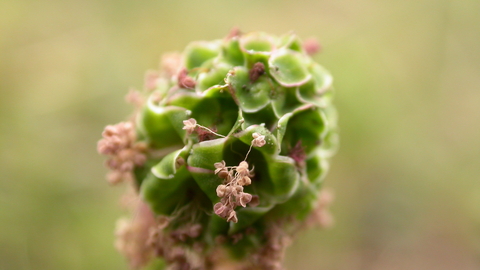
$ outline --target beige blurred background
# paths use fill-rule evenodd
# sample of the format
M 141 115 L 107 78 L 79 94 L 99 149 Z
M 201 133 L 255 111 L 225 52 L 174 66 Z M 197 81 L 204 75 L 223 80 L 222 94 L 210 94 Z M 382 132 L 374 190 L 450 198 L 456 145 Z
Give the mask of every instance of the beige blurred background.
M 480 269 L 480 0 L 406 0 L 402 1 L 356 0 L 325 1 L 221 0 L 154 1 L 150 0 L 46 0 L 1 0 L 0 5 L 0 269 L 128 269 L 123 259 L 113 248 L 115 220 L 125 214 L 118 206 L 123 187 L 109 187 L 104 178 L 103 158 L 96 153 L 96 143 L 104 126 L 124 120 L 133 109 L 122 100 L 130 87 L 142 88 L 144 71 L 157 67 L 161 53 L 182 49 L 192 40 L 222 38 L 234 25 L 246 32 L 258 30 L 280 34 L 293 30 L 302 38 L 316 37 L 324 48 L 315 58 L 333 73 L 335 79 L 336 103 L 340 116 L 341 148 L 333 160 L 326 184 L 337 192 L 333 210 L 337 225 L 329 231 L 310 231 L 303 234 L 287 252 L 288 269 L 321 270 Z

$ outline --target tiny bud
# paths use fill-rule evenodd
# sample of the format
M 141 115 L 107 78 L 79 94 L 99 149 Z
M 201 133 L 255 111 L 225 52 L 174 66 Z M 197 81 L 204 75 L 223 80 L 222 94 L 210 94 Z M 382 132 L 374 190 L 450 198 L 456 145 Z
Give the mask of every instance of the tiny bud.
M 191 89 L 193 89 L 194 88 L 196 84 L 194 80 L 190 77 L 189 78 L 188 73 L 186 69 L 184 69 L 180 71 L 178 75 L 178 86 L 182 88 Z
M 249 72 L 249 78 L 251 82 L 254 82 L 258 80 L 260 76 L 262 76 L 265 72 L 265 66 L 262 62 L 259 62 L 255 63 Z
M 308 55 L 313 55 L 320 51 L 321 49 L 321 47 L 318 41 L 314 39 L 308 39 L 304 41 L 303 47 L 305 51 Z
M 233 38 L 238 37 L 242 34 L 241 33 L 239 29 L 240 28 L 235 27 L 233 28 L 232 28 L 226 38 L 226 40 L 229 40 Z

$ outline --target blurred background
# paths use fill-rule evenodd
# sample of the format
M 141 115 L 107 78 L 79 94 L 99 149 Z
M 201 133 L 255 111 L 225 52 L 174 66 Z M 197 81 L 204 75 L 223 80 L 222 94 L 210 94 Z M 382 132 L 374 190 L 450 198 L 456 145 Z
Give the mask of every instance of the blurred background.
M 336 200 L 332 208 L 336 221 L 335 227 L 324 231 L 314 230 L 303 233 L 289 249 L 286 258 L 288 268 L 309 270 L 480 269 L 480 0 L 420 0 L 390 1 L 368 0 L 311 1 L 253 0 L 118 1 L 70 0 L 1 0 L 0 5 L 0 269 L 127 269 L 124 259 L 113 248 L 115 221 L 126 213 L 119 207 L 119 199 L 125 187 L 110 187 L 104 179 L 103 158 L 96 153 L 96 145 L 104 125 L 122 122 L 133 110 L 123 100 L 130 87 L 142 89 L 145 70 L 157 68 L 160 56 L 165 52 L 182 50 L 191 40 L 223 38 L 235 25 L 245 32 L 260 30 L 280 35 L 293 29 L 303 39 L 314 37 L 322 43 L 322 51 L 315 58 L 335 75 L 336 103 L 340 117 L 341 147 L 334 159 L 325 185 L 335 190 Z

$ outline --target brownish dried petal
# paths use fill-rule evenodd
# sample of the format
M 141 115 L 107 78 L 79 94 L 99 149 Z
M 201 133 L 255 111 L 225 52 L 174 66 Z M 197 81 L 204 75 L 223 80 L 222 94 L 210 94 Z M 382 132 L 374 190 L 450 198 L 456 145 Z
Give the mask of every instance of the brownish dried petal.
M 241 161 L 243 162 L 240 162 L 239 166 L 237 166 L 236 170 L 239 174 L 241 176 L 245 176 L 249 174 L 248 165 L 249 164 L 245 161 Z
M 247 204 L 251 201 L 253 196 L 251 194 L 247 193 L 242 193 L 240 199 L 240 205 L 244 207 L 246 207 Z
M 235 223 L 239 222 L 238 221 L 238 219 L 236 215 L 236 212 L 232 210 L 232 212 L 231 210 L 228 216 L 227 221 L 228 222 L 233 221 Z
M 262 76 L 265 72 L 265 66 L 262 62 L 258 62 L 253 65 L 249 72 L 249 78 L 251 82 L 254 82 L 258 80 L 260 76 Z
M 218 173 L 218 177 L 222 179 L 226 179 L 229 175 L 229 171 L 226 169 L 220 169 L 220 171 Z M 219 170 L 218 168 L 217 170 Z
M 214 213 L 223 218 L 227 216 L 228 211 L 230 211 L 230 207 L 227 206 L 221 203 L 218 203 L 214 205 Z
M 222 198 L 223 197 L 225 196 L 226 190 L 226 186 L 224 185 L 219 185 L 216 190 L 217 196 Z
M 238 182 L 241 186 L 247 186 L 251 184 L 251 179 L 247 176 L 245 176 L 241 178 Z

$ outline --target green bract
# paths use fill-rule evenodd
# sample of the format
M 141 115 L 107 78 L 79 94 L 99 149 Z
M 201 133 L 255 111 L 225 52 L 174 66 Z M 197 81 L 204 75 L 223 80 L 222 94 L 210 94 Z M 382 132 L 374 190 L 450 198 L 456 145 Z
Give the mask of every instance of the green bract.
M 263 33 L 252 33 L 244 35 L 237 35 L 222 40 L 194 42 L 188 45 L 176 66 L 170 67 L 177 73 L 165 74 L 156 79 L 145 103 L 140 109 L 135 121 L 137 141 L 144 142 L 148 147 L 146 153 L 147 160 L 143 166 L 135 166 L 136 187 L 142 198 L 150 207 L 156 216 L 167 216 L 171 221 L 164 230 L 172 232 L 183 227 L 188 223 L 201 225 L 201 233 L 183 244 L 201 243 L 205 255 L 220 244 L 231 252 L 232 257 L 243 258 L 259 250 L 268 240 L 265 236 L 270 224 L 278 221 L 288 227 L 289 222 L 302 222 L 315 207 L 321 185 L 328 167 L 328 159 L 337 147 L 336 116 L 332 103 L 332 78 L 329 72 L 313 60 L 302 47 L 302 42 L 293 34 L 277 37 Z M 215 173 L 217 163 L 224 161 L 227 167 L 234 167 L 244 160 L 248 163 L 248 168 L 251 172 L 251 185 L 244 185 L 244 192 L 250 194 L 259 199 L 259 204 L 235 208 L 237 220 L 227 221 L 214 213 L 214 205 L 222 201 L 216 188 L 227 182 Z M 255 135 L 260 137 L 266 143 L 260 147 L 254 145 L 252 141 Z M 190 118 L 196 121 L 189 131 L 184 123 Z M 239 240 L 235 235 L 243 235 Z

